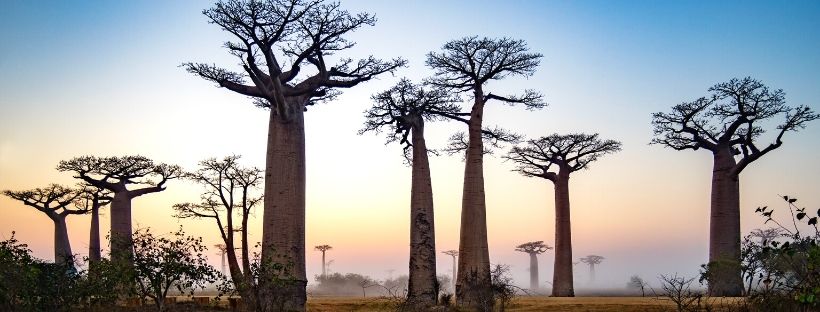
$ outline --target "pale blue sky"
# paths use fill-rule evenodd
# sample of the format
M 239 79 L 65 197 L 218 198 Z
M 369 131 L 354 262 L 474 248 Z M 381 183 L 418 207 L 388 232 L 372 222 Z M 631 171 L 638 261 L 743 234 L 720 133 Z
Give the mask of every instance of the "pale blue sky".
M 364 271 L 380 278 L 387 269 L 406 269 L 407 203 L 409 196 L 409 169 L 403 167 L 398 147 L 383 147 L 383 137 L 357 135 L 370 95 L 388 87 L 403 75 L 416 80 L 430 73 L 423 65 L 426 52 L 437 50 L 445 41 L 468 35 L 521 38 L 544 57 L 536 74 L 528 79 L 515 78 L 490 85 L 497 93 L 513 93 L 530 87 L 544 92 L 550 107 L 533 113 L 519 108 L 488 107 L 487 121 L 534 137 L 556 132 L 585 131 L 624 141 L 624 152 L 607 157 L 572 179 L 574 248 L 578 257 L 592 252 L 608 257 L 599 271 L 599 279 L 620 287 L 633 272 L 649 278 L 674 271 L 693 273 L 706 258 L 710 159 L 706 152 L 677 152 L 647 144 L 651 138 L 650 114 L 705 95 L 707 87 L 734 77 L 754 76 L 772 87 L 786 90 L 788 104 L 820 107 L 820 2 L 816 1 L 400 1 L 342 1 L 345 9 L 376 13 L 377 26 L 361 29 L 350 37 L 359 42 L 349 56 L 407 57 L 410 67 L 348 91 L 335 102 L 311 108 L 307 114 L 308 190 L 308 244 L 333 244 L 334 271 Z M 84 154 L 113 155 L 136 153 L 193 168 L 199 159 L 241 153 L 248 164 L 263 166 L 266 113 L 252 106 L 250 101 L 186 73 L 177 66 L 186 61 L 212 62 L 229 67 L 236 63 L 220 46 L 228 37 L 200 15 L 212 2 L 174 1 L 0 1 L 0 189 L 37 187 L 52 182 L 71 183 L 70 177 L 54 172 L 57 161 Z M 525 281 L 527 256 L 512 251 L 514 244 L 532 240 L 552 241 L 552 196 L 549 184 L 510 173 L 511 165 L 491 157 L 486 163 L 491 255 L 493 262 L 512 264 L 515 276 Z M 812 207 L 820 205 L 817 156 L 820 152 L 820 125 L 816 122 L 801 132 L 787 135 L 784 147 L 749 167 L 742 177 L 743 230 L 761 226 L 751 211 L 758 205 L 777 205 L 777 194 L 789 193 Z M 462 165 L 458 156 L 432 159 L 438 249 L 456 249 Z M 14 230 L 42 257 L 51 257 L 50 231 L 45 217 L 0 197 L 0 215 L 15 214 L 0 221 L 0 235 Z M 196 200 L 197 188 L 177 181 L 165 193 L 136 201 L 135 223 L 170 230 L 176 226 L 167 207 L 180 200 Z M 87 217 L 69 219 L 74 252 L 82 252 L 87 238 Z M 427 127 L 430 145 L 441 145 L 458 124 L 434 124 Z M 551 278 L 552 253 L 542 257 L 542 281 Z M 318 255 L 308 251 L 308 274 L 316 273 Z M 449 257 L 439 258 L 440 273 L 449 270 Z M 195 231 L 212 231 L 208 226 L 182 222 Z M 19 224 L 44 224 L 39 230 Z

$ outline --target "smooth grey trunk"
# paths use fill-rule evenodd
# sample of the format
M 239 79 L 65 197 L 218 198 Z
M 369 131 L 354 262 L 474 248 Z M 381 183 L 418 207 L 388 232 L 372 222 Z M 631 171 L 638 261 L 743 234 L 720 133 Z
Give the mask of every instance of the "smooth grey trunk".
M 66 215 L 55 214 L 51 217 L 54 224 L 54 245 L 55 263 L 66 264 L 73 266 L 73 256 L 67 231 L 66 220 Z
M 286 103 L 290 118 L 286 121 L 278 114 L 276 109 L 271 109 L 270 114 L 265 174 L 262 259 L 263 270 L 275 263 L 283 265 L 289 270 L 277 276 L 275 272 L 265 272 L 266 278 L 260 278 L 260 285 L 264 304 L 276 310 L 280 307 L 288 311 L 304 311 L 306 299 L 305 244 L 305 138 L 303 100 L 299 98 L 289 98 Z M 279 278 L 281 283 L 271 282 L 269 278 Z
M 322 254 L 322 277 L 326 277 L 326 259 L 325 255 L 326 251 L 325 250 L 321 250 Z
M 737 174 L 733 174 L 732 170 L 737 165 L 730 148 L 721 148 L 714 155 L 711 198 L 710 233 L 709 262 L 713 265 L 710 269 L 712 275 L 709 285 L 709 293 L 714 296 L 741 296 L 743 291 L 743 284 L 740 267 L 740 216 L 739 179 Z
M 99 213 L 100 205 L 94 204 L 91 211 L 91 220 L 89 238 L 89 266 L 93 266 L 101 260 L 101 249 L 100 236 Z
M 111 254 L 112 260 L 125 261 L 125 263 L 132 263 L 133 255 L 133 245 L 131 217 L 131 197 L 128 191 L 119 191 L 114 193 L 110 208 L 110 217 L 111 221 L 110 227 L 111 235 L 110 233 Z
M 590 283 L 595 281 L 595 264 L 590 264 L 590 280 L 589 278 Z
M 530 259 L 530 290 L 534 291 L 538 289 L 539 287 L 539 280 L 538 282 L 539 277 L 537 255 L 536 253 L 529 253 Z
M 555 254 L 552 296 L 557 297 L 574 297 L 573 274 L 571 233 L 569 190 L 569 170 L 562 167 L 554 182 L 555 200 Z
M 452 278 L 452 289 L 455 293 L 456 286 L 457 276 L 457 262 L 456 257 L 457 256 L 453 255 L 453 259 Z
M 436 285 L 436 265 L 433 196 L 429 164 L 426 145 L 424 137 L 424 125 L 421 117 L 415 117 L 412 123 L 412 177 L 410 215 L 411 213 L 409 274 L 408 287 L 408 302 L 417 307 L 427 307 L 435 305 L 437 300 Z
M 479 85 L 474 92 L 475 103 L 472 108 L 468 128 L 468 147 L 466 152 L 462 204 L 456 297 L 458 305 L 485 310 L 492 306 L 492 297 L 489 255 L 487 237 L 486 209 L 483 170 L 483 151 L 482 132 L 483 104 L 484 95 Z

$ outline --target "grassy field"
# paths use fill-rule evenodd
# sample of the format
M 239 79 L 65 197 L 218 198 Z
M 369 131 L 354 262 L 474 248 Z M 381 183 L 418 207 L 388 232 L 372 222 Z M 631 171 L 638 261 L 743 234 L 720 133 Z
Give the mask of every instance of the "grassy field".
M 548 311 L 567 312 L 571 311 L 594 312 L 644 312 L 677 311 L 672 301 L 651 297 L 590 297 L 556 298 L 545 296 L 518 296 L 510 303 L 505 311 Z M 399 300 L 381 297 L 366 298 L 358 297 L 325 297 L 309 296 L 307 304 L 307 310 L 313 312 L 362 312 L 397 311 Z M 215 307 L 212 302 L 204 306 L 195 304 L 188 298 L 180 297 L 176 304 L 168 305 L 169 311 L 231 311 L 228 302 L 224 297 Z M 709 300 L 713 311 L 735 310 L 726 308 L 736 305 L 738 298 L 714 298 Z M 143 311 L 151 309 L 151 305 L 142 307 L 133 306 L 129 308 L 121 307 L 116 311 Z M 439 307 L 434 311 L 451 312 L 470 311 L 451 308 Z
M 581 311 L 596 312 L 613 311 L 631 312 L 658 311 L 671 311 L 675 308 L 671 302 L 648 297 L 591 297 L 555 298 L 544 296 L 529 296 L 525 297 L 516 297 L 506 311 Z M 308 299 L 308 311 L 363 311 L 392 311 L 395 304 L 387 299 L 339 297 L 313 297 Z

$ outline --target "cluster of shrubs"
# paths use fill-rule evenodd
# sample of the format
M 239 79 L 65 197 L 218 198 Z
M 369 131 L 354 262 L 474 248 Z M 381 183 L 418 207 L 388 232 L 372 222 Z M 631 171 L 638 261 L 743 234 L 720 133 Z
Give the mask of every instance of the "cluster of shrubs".
M 169 291 L 192 295 L 195 289 L 200 289 L 225 278 L 205 261 L 201 239 L 188 236 L 181 230 L 168 236 L 155 236 L 148 230 L 139 230 L 134 233 L 134 266 L 107 259 L 91 262 L 85 261 L 87 269 L 77 268 L 75 258 L 60 262 L 47 262 L 33 257 L 27 245 L 18 241 L 12 232 L 11 238 L 0 242 L 0 311 L 41 311 L 108 310 L 115 305 L 125 303 L 127 298 L 136 298 L 141 306 L 150 300 L 159 311 L 166 309 L 164 305 Z

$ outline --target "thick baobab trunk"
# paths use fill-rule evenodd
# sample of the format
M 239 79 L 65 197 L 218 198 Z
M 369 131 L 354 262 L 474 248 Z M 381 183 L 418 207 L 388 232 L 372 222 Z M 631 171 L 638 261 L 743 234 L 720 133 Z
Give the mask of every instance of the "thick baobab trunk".
M 537 254 L 535 253 L 531 253 L 529 254 L 530 258 L 530 289 L 531 291 L 535 291 L 539 288 L 538 275 L 539 277 L 538 267 Z
M 483 94 L 480 89 L 475 92 L 475 103 L 472 109 L 468 129 L 469 142 L 466 154 L 462 204 L 457 284 L 456 289 L 456 298 L 459 305 L 477 308 L 481 310 L 488 309 L 493 304 L 492 295 L 487 234 L 486 211 L 483 170 L 483 151 L 482 132 L 483 104 Z
M 561 171 L 554 182 L 555 198 L 555 257 L 552 296 L 559 297 L 574 297 L 571 231 L 570 212 L 569 190 L 568 186 L 569 182 L 569 173 Z
M 710 266 L 709 291 L 712 296 L 741 296 L 743 289 L 740 266 L 740 217 L 739 194 L 739 180 L 737 175 L 731 172 L 736 163 L 731 150 L 727 148 L 719 150 L 714 155 L 714 163 L 712 179 L 709 258 Z
M 110 215 L 111 221 L 110 227 L 111 231 L 110 238 L 112 260 L 123 261 L 131 265 L 133 257 L 133 245 L 131 217 L 131 197 L 127 191 L 120 192 L 115 192 L 110 207 Z
M 93 266 L 101 260 L 101 253 L 99 221 L 99 208 L 97 205 L 93 205 L 91 212 L 91 220 L 89 238 L 89 252 L 88 250 L 90 266 Z
M 73 265 L 73 256 L 67 231 L 66 221 L 64 215 L 55 215 L 52 219 L 54 223 L 54 243 L 55 263 L 68 264 Z
M 263 245 L 262 254 L 264 270 L 268 270 L 275 264 L 283 266 L 286 270 L 279 272 L 264 272 L 264 278 L 260 278 L 260 285 L 265 305 L 271 310 L 304 311 L 306 299 L 305 244 L 305 138 L 303 102 L 299 99 L 288 98 L 289 119 L 285 120 L 275 109 L 271 109 L 266 160 L 263 229 Z
M 413 150 L 412 167 L 411 203 L 410 248 L 408 294 L 408 301 L 413 305 L 419 307 L 435 305 L 437 300 L 436 285 L 436 266 L 434 220 L 433 197 L 429 164 L 426 145 L 423 133 L 423 121 L 418 117 L 412 129 L 412 145 Z

